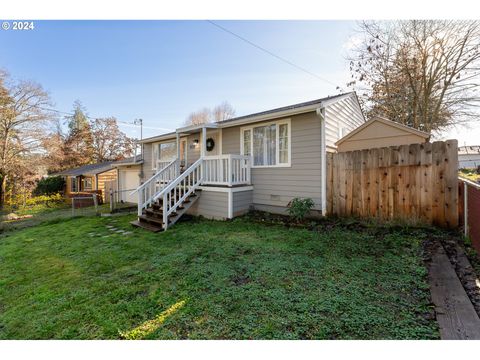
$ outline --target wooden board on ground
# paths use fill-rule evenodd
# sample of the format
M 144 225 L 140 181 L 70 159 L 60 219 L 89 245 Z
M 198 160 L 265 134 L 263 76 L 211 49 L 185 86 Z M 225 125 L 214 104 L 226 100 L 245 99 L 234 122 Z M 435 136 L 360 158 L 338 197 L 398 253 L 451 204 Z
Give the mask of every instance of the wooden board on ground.
M 439 245 L 432 257 L 432 261 L 429 268 L 429 277 L 432 300 L 436 307 L 437 319 L 439 325 L 441 338 L 445 340 L 480 340 L 480 319 L 473 306 L 464 289 L 442 247 Z

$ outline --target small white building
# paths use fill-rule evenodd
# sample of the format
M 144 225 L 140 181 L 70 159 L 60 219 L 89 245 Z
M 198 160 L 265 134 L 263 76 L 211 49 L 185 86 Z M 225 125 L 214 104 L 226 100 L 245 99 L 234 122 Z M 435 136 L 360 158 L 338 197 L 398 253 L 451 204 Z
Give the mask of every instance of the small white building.
M 459 167 L 460 169 L 465 168 L 478 168 L 480 165 L 480 145 L 475 145 L 471 146 L 462 146 L 458 148 L 458 155 Z

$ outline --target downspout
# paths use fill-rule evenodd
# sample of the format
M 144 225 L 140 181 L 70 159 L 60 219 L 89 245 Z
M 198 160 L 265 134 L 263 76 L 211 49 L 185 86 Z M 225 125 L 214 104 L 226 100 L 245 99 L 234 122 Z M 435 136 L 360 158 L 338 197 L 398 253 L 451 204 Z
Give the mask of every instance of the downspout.
M 326 143 L 325 126 L 326 116 L 325 111 L 325 107 L 321 107 L 316 109 L 316 113 L 320 120 L 321 127 L 320 130 L 321 134 L 320 139 L 321 139 L 320 144 L 321 168 L 320 186 L 321 188 L 321 212 L 322 216 L 326 216 L 327 190 L 326 175 L 327 177 L 326 154 Z

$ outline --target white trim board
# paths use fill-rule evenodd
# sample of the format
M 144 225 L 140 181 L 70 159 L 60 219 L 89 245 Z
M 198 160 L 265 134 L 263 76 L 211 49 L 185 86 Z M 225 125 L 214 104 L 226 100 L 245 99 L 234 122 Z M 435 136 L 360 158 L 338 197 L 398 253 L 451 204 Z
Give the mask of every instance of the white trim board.
M 255 188 L 251 185 L 246 185 L 248 186 L 230 187 L 224 187 L 204 186 L 199 186 L 198 190 L 199 189 L 203 191 L 222 192 L 230 192 L 234 193 L 238 192 L 254 190 L 252 189 Z

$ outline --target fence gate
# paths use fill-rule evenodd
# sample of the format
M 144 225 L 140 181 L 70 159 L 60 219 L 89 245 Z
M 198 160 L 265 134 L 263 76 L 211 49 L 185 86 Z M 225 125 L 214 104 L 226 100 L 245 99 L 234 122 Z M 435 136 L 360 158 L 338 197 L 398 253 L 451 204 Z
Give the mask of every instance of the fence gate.
M 457 140 L 449 140 L 444 142 L 405 145 L 348 152 L 327 154 L 327 213 L 343 216 L 373 217 L 385 220 L 397 219 L 411 221 L 417 221 L 452 228 L 458 227 L 458 163 Z

